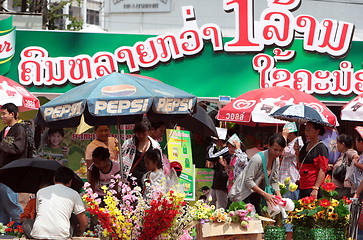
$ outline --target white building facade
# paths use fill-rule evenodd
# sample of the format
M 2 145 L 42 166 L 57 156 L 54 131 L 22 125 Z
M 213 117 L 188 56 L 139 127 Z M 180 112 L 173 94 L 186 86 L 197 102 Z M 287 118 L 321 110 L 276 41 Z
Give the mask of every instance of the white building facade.
M 133 33 L 156 34 L 163 34 L 167 32 L 177 33 L 183 26 L 182 12 L 181 10 L 182 6 L 194 6 L 196 18 L 199 26 L 208 23 L 214 23 L 221 27 L 224 36 L 235 36 L 235 13 L 224 11 L 224 2 L 232 2 L 232 0 L 227 1 L 219 0 L 104 0 L 104 8 L 101 12 L 103 22 L 99 25 L 106 31 L 112 32 Z M 300 0 L 301 3 L 293 13 L 296 17 L 300 14 L 305 14 L 313 16 L 320 21 L 327 18 L 348 22 L 355 24 L 355 40 L 363 40 L 363 0 Z M 263 10 L 267 8 L 269 0 L 241 0 L 238 2 L 254 2 L 254 20 L 258 20 Z M 279 0 L 282 2 L 288 2 L 288 0 Z

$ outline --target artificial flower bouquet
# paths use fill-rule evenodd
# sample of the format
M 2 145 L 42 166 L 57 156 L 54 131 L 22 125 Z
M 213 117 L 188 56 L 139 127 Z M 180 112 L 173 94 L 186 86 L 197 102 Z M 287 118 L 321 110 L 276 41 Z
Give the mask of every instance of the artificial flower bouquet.
M 15 222 L 13 221 L 9 223 L 5 225 L 4 226 L 1 222 L 0 225 L 0 235 L 9 235 L 14 236 L 18 238 L 19 238 L 23 237 L 24 233 L 21 225 L 15 225 Z
M 286 195 L 291 195 L 293 192 L 297 190 L 298 186 L 298 185 L 292 182 L 291 181 L 290 177 L 287 177 L 284 181 L 283 183 L 279 182 L 279 185 L 281 196 L 284 196 L 287 192 L 288 194 Z
M 213 205 L 211 206 L 199 199 L 191 209 L 191 213 L 195 221 L 198 221 L 197 228 L 197 240 L 212 237 L 214 239 L 225 238 L 221 236 L 234 236 L 238 237 L 243 234 L 245 238 L 249 234 L 261 234 L 263 230 L 261 222 L 258 218 L 255 219 L 254 208 L 252 204 L 247 204 L 242 201 L 240 202 L 234 202 L 230 205 L 229 209 L 225 210 L 223 208 L 217 209 Z
M 338 193 L 335 191 L 336 185 L 328 179 L 320 186 L 324 197 L 317 199 L 311 196 L 295 201 L 295 209 L 289 213 L 286 222 L 294 225 L 294 239 L 320 239 L 317 235 L 323 234 L 326 236 L 331 233 L 334 240 L 337 234 L 338 235 L 343 239 L 349 222 L 349 205 L 352 201 L 344 197 L 339 201 L 334 198 Z M 299 236 L 300 232 L 303 236 Z M 323 238 L 327 240 L 331 238 Z
M 227 211 L 222 208 L 216 210 L 214 205 L 210 206 L 202 200 L 198 200 L 195 204 L 191 209 L 191 213 L 194 220 L 199 222 L 203 224 L 207 222 L 227 223 L 236 222 L 240 223 L 242 227 L 248 228 L 248 221 L 252 219 L 252 215 L 251 214 L 254 209 L 253 204 L 245 204 L 243 201 L 239 202 L 233 202 Z
M 136 240 L 140 239 L 145 240 L 174 239 L 178 239 L 190 225 L 193 219 L 190 213 L 190 207 L 184 200 L 185 194 L 171 190 L 165 191 L 156 191 L 152 193 L 153 198 L 149 199 L 144 199 L 142 195 L 140 186 L 132 188 L 126 183 L 120 181 L 120 176 L 116 176 L 112 183 L 109 187 L 103 186 L 102 188 L 106 195 L 101 199 L 97 194 L 93 192 L 88 183 L 85 184 L 85 194 L 83 198 L 88 205 L 87 210 L 93 215 L 97 215 L 100 225 L 100 232 L 106 237 L 112 237 L 113 239 L 128 240 Z M 119 192 L 114 191 L 118 188 Z
M 230 218 L 228 214 L 223 208 L 217 209 L 216 210 L 214 205 L 209 205 L 202 200 L 198 200 L 191 209 L 191 214 L 194 220 L 199 222 L 203 224 L 203 223 L 210 222 L 220 222 L 218 223 L 224 222 L 229 223 L 232 221 L 231 216 Z

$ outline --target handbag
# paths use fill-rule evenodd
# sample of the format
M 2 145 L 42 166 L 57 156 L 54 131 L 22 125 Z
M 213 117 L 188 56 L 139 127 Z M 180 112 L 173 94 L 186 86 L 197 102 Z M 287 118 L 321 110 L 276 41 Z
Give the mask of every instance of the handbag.
M 344 154 L 342 162 L 341 166 L 340 164 L 336 169 L 334 169 L 332 174 L 334 178 L 335 179 L 342 183 L 344 182 L 346 176 L 347 168 L 347 164 L 345 158 L 345 154 Z
M 269 180 L 267 172 L 266 159 L 263 153 L 262 152 L 258 152 L 259 156 L 260 155 L 262 159 L 263 172 L 264 172 L 265 185 L 266 185 L 264 190 L 265 192 L 270 194 L 275 195 L 275 191 L 271 185 L 269 183 L 268 178 Z

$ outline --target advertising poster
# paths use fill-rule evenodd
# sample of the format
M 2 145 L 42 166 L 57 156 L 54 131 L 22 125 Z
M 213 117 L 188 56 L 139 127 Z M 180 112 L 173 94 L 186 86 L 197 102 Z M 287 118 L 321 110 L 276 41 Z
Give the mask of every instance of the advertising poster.
M 186 195 L 186 200 L 195 201 L 195 169 L 193 164 L 191 144 L 190 133 L 189 131 L 167 129 L 168 155 L 170 162 L 176 161 L 180 163 L 182 167 L 182 172 L 180 176 L 180 183 L 184 186 L 184 190 Z
M 201 195 L 203 195 L 202 188 L 202 187 L 206 186 L 210 188 L 211 189 L 213 181 L 214 170 L 213 169 L 205 168 L 196 168 L 195 183 L 196 181 L 195 189 L 196 187 L 196 199 L 198 200 Z
M 93 126 L 87 130 L 81 133 L 77 133 L 77 128 L 66 128 L 62 129 L 64 135 L 60 143 L 61 147 L 59 150 L 55 149 L 55 151 L 47 147 L 49 139 L 48 128 L 45 128 L 42 134 L 40 146 L 38 150 L 38 155 L 43 158 L 61 161 L 67 166 L 78 173 L 82 177 L 86 177 L 86 169 L 80 169 L 82 166 L 82 160 L 85 156 L 85 151 L 89 143 L 96 139 L 96 135 Z M 120 125 L 121 145 L 124 140 L 133 137 L 133 123 L 128 125 Z M 111 132 L 110 136 L 118 139 L 118 131 L 116 126 L 111 126 Z M 68 149 L 66 157 L 61 150 L 65 148 Z

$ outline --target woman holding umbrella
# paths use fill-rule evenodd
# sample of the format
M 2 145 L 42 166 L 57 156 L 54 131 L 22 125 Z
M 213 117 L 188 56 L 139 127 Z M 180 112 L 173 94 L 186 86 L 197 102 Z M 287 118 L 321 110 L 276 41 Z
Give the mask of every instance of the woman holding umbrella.
M 319 140 L 319 135 L 323 135 L 325 131 L 324 127 L 320 124 L 315 122 L 306 122 L 305 131 L 305 135 L 308 141 L 299 151 L 299 146 L 296 144 L 294 148 L 299 161 L 300 184 L 299 185 L 300 190 L 300 194 L 299 198 L 310 196 L 318 197 L 318 191 L 321 184 L 323 183 L 328 166 L 328 150 L 324 144 L 324 143 Z

